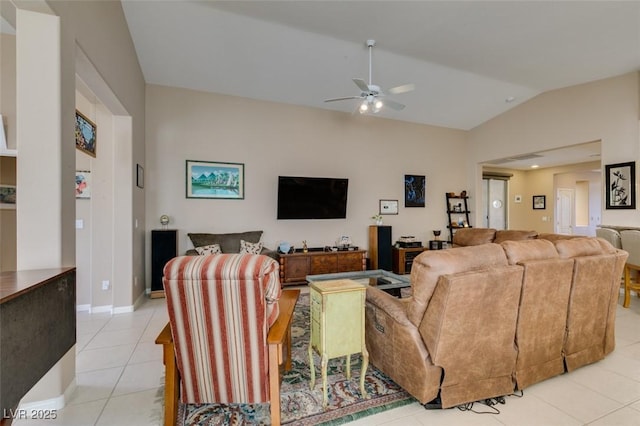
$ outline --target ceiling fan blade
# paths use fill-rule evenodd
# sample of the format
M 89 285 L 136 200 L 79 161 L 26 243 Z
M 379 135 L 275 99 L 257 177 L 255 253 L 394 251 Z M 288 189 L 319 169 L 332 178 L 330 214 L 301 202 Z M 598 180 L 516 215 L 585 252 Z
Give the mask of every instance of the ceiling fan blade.
M 390 94 L 399 94 L 409 92 L 414 90 L 415 88 L 415 84 L 406 84 L 398 86 L 389 89 L 386 91 Z
M 362 99 L 362 97 L 360 96 L 350 96 L 348 97 L 344 97 L 328 99 L 324 100 L 324 102 L 330 102 L 347 100 L 354 99 Z
M 405 105 L 399 103 L 391 100 L 389 99 L 384 99 L 383 101 L 383 105 L 399 111 L 404 109 L 405 107 Z
M 366 84 L 364 80 L 354 78 L 353 81 L 363 92 L 369 92 L 369 88 L 367 84 Z

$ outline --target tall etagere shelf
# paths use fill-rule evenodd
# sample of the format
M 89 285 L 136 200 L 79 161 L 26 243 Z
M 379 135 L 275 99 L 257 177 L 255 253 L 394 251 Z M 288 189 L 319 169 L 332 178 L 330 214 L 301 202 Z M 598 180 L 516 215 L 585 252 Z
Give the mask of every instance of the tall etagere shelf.
M 464 191 L 460 194 L 456 194 L 451 192 L 445 194 L 446 196 L 446 203 L 448 222 L 447 228 L 449 229 L 449 243 L 453 242 L 453 236 L 456 230 L 465 227 L 471 227 L 469 217 L 470 212 L 468 206 L 468 200 L 469 198 Z

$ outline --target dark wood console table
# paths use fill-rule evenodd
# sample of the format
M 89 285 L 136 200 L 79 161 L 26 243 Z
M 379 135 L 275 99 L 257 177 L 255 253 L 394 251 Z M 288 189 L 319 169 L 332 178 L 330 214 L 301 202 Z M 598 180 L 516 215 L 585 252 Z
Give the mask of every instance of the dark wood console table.
M 71 267 L 0 273 L 0 322 L 2 329 L 0 336 L 0 409 L 5 413 L 16 408 L 20 400 L 76 343 L 76 269 Z
M 306 283 L 306 276 L 331 273 L 358 271 L 362 271 L 366 270 L 366 250 L 334 251 L 312 250 L 305 252 L 297 252 L 289 254 L 279 254 L 280 268 L 280 279 L 282 285 L 290 285 Z

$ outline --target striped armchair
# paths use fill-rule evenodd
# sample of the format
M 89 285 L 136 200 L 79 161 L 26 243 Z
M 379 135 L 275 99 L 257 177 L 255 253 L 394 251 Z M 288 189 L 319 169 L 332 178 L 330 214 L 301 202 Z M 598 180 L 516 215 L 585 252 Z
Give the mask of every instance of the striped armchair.
M 265 255 L 235 254 L 222 254 L 205 256 L 180 256 L 169 261 L 165 266 L 163 279 L 170 322 L 156 342 L 165 344 L 165 424 L 175 424 L 178 392 L 181 402 L 188 404 L 217 403 L 258 403 L 271 401 L 272 424 L 279 424 L 279 366 L 282 362 L 282 346 L 288 342 L 290 351 L 290 321 L 296 298 L 283 309 L 288 312 L 281 313 L 279 271 L 279 264 Z M 270 328 L 274 329 L 277 321 L 286 322 L 275 351 L 270 346 L 272 339 Z M 168 340 L 172 345 L 167 349 Z M 272 360 L 270 351 L 276 359 Z

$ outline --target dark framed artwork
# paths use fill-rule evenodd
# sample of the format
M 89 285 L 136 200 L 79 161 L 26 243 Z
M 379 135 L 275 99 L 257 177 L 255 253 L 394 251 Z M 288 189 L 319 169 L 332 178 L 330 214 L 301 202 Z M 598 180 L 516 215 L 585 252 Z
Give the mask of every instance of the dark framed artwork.
M 93 157 L 96 157 L 97 129 L 96 124 L 83 114 L 76 110 L 75 136 L 76 142 L 76 148 L 84 152 Z
M 546 207 L 546 196 L 544 195 L 534 195 L 532 199 L 533 209 L 536 210 L 544 210 Z
M 627 162 L 621 163 L 605 165 L 606 193 L 606 209 L 636 209 L 635 178 L 635 162 Z
M 244 199 L 244 164 L 240 163 L 234 163 L 186 160 L 186 198 L 240 199 Z
M 381 200 L 383 199 L 379 200 L 379 214 L 382 215 L 397 215 L 398 213 L 398 200 Z
M 136 183 L 137 187 L 142 188 L 144 188 L 144 168 L 139 164 L 137 164 L 136 171 Z
M 405 189 L 405 207 L 425 207 L 426 191 L 426 179 L 424 175 L 405 175 L 404 179 Z

